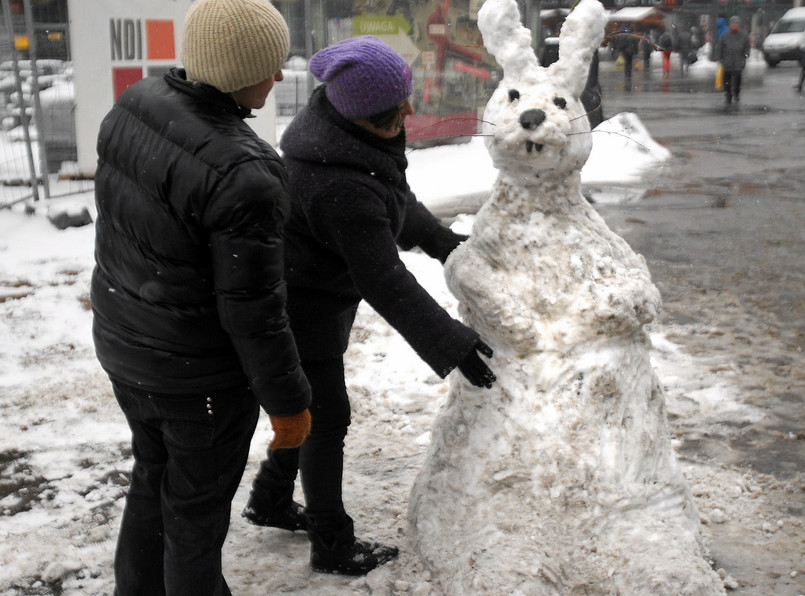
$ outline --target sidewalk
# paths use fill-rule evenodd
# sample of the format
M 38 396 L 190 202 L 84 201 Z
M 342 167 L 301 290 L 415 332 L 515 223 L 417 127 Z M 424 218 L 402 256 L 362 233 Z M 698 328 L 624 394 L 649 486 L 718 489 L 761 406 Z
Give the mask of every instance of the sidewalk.
M 700 59 L 689 67 L 684 77 L 682 76 L 677 55 L 672 55 L 672 66 L 668 77 L 663 76 L 659 52 L 652 56 L 649 71 L 642 69 L 633 71 L 631 92 L 652 91 L 679 93 L 715 92 L 714 83 L 717 63 L 704 59 Z M 601 60 L 599 64 L 599 81 L 604 92 L 629 92 L 630 90 L 626 85 L 623 70 L 617 68 L 615 61 Z M 764 61 L 753 55 L 747 63 L 743 77 L 743 84 L 746 88 L 762 86 L 767 67 Z

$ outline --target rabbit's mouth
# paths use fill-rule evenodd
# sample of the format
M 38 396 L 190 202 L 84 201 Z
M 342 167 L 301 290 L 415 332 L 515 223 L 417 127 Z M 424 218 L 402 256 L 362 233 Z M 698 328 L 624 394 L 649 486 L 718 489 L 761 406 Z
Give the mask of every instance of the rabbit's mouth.
M 543 147 L 543 144 L 537 143 L 529 140 L 525 142 L 526 150 L 529 155 L 534 149 L 538 153 L 542 151 Z

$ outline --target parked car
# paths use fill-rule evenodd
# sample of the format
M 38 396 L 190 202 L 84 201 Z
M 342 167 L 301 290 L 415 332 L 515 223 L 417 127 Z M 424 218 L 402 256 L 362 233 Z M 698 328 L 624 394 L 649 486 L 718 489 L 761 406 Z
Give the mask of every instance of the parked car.
M 772 68 L 784 60 L 800 60 L 802 49 L 805 45 L 805 7 L 797 7 L 789 10 L 783 15 L 763 42 L 762 47 L 764 58 L 767 64 Z

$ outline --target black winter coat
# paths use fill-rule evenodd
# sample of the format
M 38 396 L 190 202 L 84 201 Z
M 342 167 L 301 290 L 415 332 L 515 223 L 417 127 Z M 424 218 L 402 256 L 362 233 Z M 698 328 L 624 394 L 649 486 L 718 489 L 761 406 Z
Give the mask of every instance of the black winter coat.
M 458 237 L 445 227 L 417 200 L 406 182 L 405 133 L 392 140 L 381 139 L 342 117 L 328 101 L 321 85 L 283 134 L 280 145 L 289 175 L 291 194 L 291 216 L 286 228 L 286 277 L 289 291 L 288 312 L 302 359 L 320 359 L 336 357 L 344 353 L 357 307 L 362 298 L 405 338 L 415 351 L 439 375 L 444 377 L 473 349 L 478 333 L 454 319 L 422 288 L 400 259 L 397 246 L 406 250 L 418 246 L 431 256 L 444 259 L 438 247 L 458 245 Z
M 97 144 L 99 157 L 95 185 L 98 215 L 96 223 L 96 264 L 92 280 L 93 333 L 98 359 L 111 378 L 143 389 L 176 394 L 211 392 L 249 383 L 263 408 L 271 415 L 297 414 L 309 404 L 310 390 L 301 368 L 285 310 L 282 228 L 288 215 L 287 176 L 278 154 L 243 121 L 250 111 L 239 107 L 232 98 L 207 85 L 186 82 L 183 71 L 173 70 L 162 78 L 148 78 L 126 89 L 102 123 Z
M 735 31 L 727 30 L 721 37 L 717 43 L 714 54 L 714 60 L 723 63 L 724 71 L 742 71 L 746 65 L 746 61 L 750 54 L 751 46 L 749 36 L 741 30 Z

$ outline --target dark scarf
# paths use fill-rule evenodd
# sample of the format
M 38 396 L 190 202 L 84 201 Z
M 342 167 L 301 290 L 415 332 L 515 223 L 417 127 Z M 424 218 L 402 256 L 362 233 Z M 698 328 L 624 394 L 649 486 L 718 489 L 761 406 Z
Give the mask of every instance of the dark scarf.
M 326 84 L 322 84 L 314 90 L 310 103 L 311 109 L 322 117 L 328 120 L 347 133 L 374 148 L 386 154 L 394 160 L 400 172 L 405 172 L 408 164 L 405 154 L 406 144 L 405 128 L 395 138 L 387 139 L 378 136 L 342 116 L 330 102 L 325 93 Z

